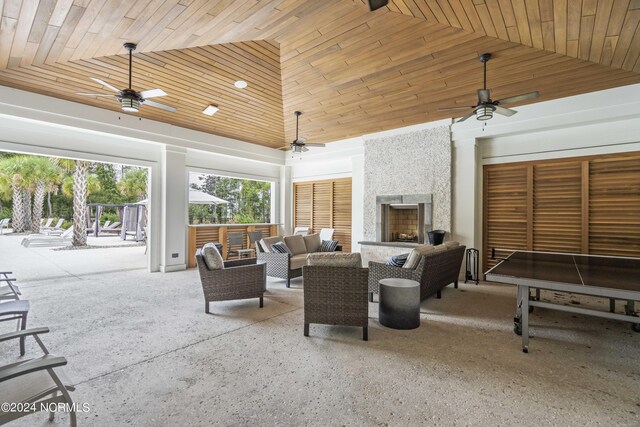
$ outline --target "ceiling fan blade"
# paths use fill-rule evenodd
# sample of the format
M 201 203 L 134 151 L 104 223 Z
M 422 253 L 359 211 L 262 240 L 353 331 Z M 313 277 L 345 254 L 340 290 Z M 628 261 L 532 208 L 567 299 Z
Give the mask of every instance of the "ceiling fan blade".
M 510 109 L 502 107 L 496 105 L 495 108 L 494 112 L 501 115 L 509 117 L 517 113 L 517 111 L 515 110 Z
M 466 120 L 473 116 L 475 116 L 476 112 L 475 108 L 474 110 L 465 116 L 460 119 L 456 121 L 456 123 L 465 121 Z
M 149 99 L 149 98 L 165 96 L 168 95 L 161 89 L 150 89 L 152 90 L 147 90 L 140 92 L 140 97 L 144 99 Z
M 322 143 L 306 143 L 305 146 L 310 147 L 326 147 L 326 144 Z
M 438 111 L 446 111 L 457 110 L 462 109 L 475 108 L 475 106 L 457 106 L 459 107 L 454 107 L 438 108 Z
M 489 102 L 490 98 L 490 89 L 478 89 L 477 92 L 479 103 L 484 103 Z
M 120 93 L 121 91 L 112 85 L 100 79 L 93 77 L 91 77 L 91 79 L 104 86 L 116 92 Z
M 85 96 L 89 96 L 108 97 L 116 97 L 117 95 L 112 94 L 108 94 L 90 93 L 74 93 L 77 95 Z
M 306 138 L 304 137 L 298 137 L 300 138 L 296 138 L 292 143 L 297 144 L 304 144 L 306 142 Z
M 143 105 L 148 105 L 157 108 L 165 110 L 170 112 L 174 112 L 178 109 L 172 106 L 168 106 L 163 104 L 157 103 L 153 101 L 145 100 Z
M 291 146 L 287 146 L 283 147 L 277 148 L 277 150 L 288 151 L 292 149 Z
M 497 104 L 505 104 L 514 103 L 527 100 L 536 98 L 540 96 L 539 92 L 537 91 L 519 95 L 501 99 L 494 102 Z
M 301 149 L 302 152 L 306 152 L 310 150 L 305 146 L 304 145 Z

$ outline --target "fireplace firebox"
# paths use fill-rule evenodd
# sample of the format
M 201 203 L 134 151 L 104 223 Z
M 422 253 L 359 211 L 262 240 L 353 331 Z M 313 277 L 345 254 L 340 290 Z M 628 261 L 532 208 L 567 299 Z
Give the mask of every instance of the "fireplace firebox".
M 432 230 L 432 194 L 418 194 L 416 195 L 392 195 L 376 196 L 376 203 L 377 214 L 376 225 L 376 239 L 380 242 L 400 242 L 425 243 L 427 240 L 427 232 Z

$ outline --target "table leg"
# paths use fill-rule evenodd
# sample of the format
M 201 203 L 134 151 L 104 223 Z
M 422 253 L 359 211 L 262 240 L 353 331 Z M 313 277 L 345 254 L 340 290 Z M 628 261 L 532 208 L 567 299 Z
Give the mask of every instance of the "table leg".
M 522 343 L 522 350 L 524 353 L 528 353 L 529 335 L 528 327 L 529 307 L 529 286 L 518 286 L 523 288 L 521 294 L 526 298 L 522 298 L 521 317 Z

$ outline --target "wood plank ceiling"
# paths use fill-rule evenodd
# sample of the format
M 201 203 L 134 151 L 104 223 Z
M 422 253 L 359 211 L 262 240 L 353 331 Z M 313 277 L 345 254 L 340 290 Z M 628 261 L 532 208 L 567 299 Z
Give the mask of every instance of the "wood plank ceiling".
M 301 134 L 311 142 L 325 142 L 449 117 L 450 113 L 436 111 L 441 107 L 475 104 L 475 91 L 482 83 L 481 53 L 490 52 L 494 58 L 488 65 L 488 83 L 494 99 L 536 90 L 542 94 L 537 102 L 640 82 L 640 0 L 391 0 L 386 8 L 370 13 L 366 0 L 137 0 L 0 0 L 0 84 L 116 111 L 120 108 L 114 98 L 78 96 L 75 92 L 108 92 L 88 77 L 98 77 L 124 89 L 127 84 L 127 59 L 122 44 L 129 41 L 139 44 L 134 56 L 133 89 L 162 88 L 169 95 L 156 101 L 178 107 L 174 114 L 143 105 L 138 116 L 271 147 L 280 147 L 295 136 L 294 110 L 304 111 L 300 124 Z M 200 113 L 208 104 L 217 104 L 221 110 L 211 118 Z M 236 79 L 245 79 L 250 86 L 242 91 L 232 85 Z

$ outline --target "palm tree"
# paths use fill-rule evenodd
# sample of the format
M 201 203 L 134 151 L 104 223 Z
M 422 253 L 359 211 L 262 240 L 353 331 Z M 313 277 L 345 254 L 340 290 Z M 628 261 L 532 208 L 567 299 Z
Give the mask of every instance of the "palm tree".
M 12 228 L 15 233 L 20 233 L 25 232 L 31 223 L 26 215 L 31 210 L 27 208 L 30 204 L 30 198 L 26 198 L 24 189 L 25 181 L 25 167 L 27 156 L 20 155 L 20 156 L 9 157 L 3 158 L 0 162 L 0 170 L 7 180 L 11 180 L 13 209 L 12 210 Z M 26 204 L 28 199 L 29 205 Z
M 130 170 L 125 173 L 121 181 L 117 185 L 119 191 L 124 195 L 130 197 L 136 197 L 138 202 L 146 198 L 148 174 L 146 168 L 136 168 Z
M 86 246 L 87 242 L 87 234 L 86 230 L 88 185 L 88 174 L 91 163 L 86 161 L 65 159 L 57 159 L 57 164 L 64 169 L 73 173 L 73 181 L 71 194 L 70 195 L 68 185 L 63 185 L 63 192 L 67 195 L 73 197 L 73 238 L 72 242 L 73 246 Z
M 33 205 L 31 223 L 31 227 L 32 231 L 38 231 L 40 226 L 44 204 L 44 198 L 47 190 L 53 188 L 60 178 L 61 169 L 48 158 L 44 157 L 32 156 L 28 162 L 28 169 L 29 173 L 28 180 L 28 189 L 33 192 Z

